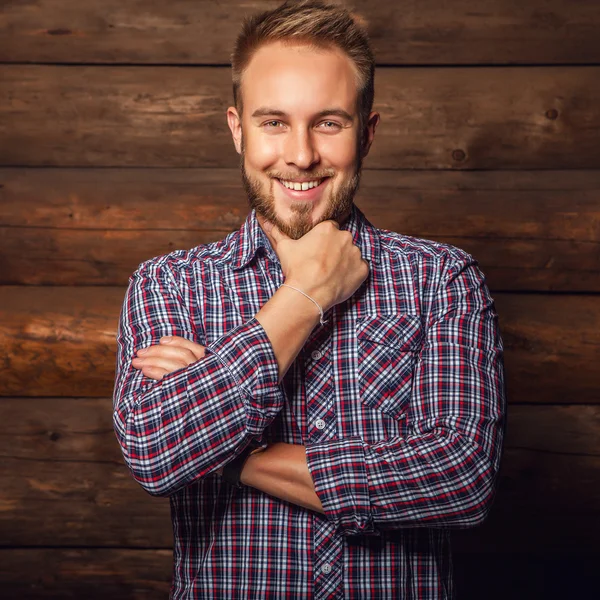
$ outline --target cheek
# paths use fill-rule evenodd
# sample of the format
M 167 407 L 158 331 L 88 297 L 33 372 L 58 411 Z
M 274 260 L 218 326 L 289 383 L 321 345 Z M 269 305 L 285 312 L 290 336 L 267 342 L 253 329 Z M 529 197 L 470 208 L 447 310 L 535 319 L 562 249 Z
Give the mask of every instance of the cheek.
M 262 170 L 271 167 L 277 161 L 279 154 L 279 148 L 276 140 L 263 136 L 248 134 L 245 139 L 245 154 L 247 164 L 258 170 Z
M 356 144 L 353 136 L 332 136 L 322 140 L 320 151 L 322 161 L 331 166 L 339 170 L 344 170 L 353 169 L 355 164 L 357 154 L 356 151 Z

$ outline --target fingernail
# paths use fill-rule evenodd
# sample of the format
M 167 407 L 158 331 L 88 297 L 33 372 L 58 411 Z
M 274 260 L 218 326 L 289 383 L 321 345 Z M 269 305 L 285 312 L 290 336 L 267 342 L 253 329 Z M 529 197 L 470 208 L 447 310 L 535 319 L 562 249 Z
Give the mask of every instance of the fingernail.
M 166 337 L 162 337 L 160 340 L 161 343 L 169 343 L 172 341 L 172 337 L 170 336 L 164 336 Z
M 146 348 L 142 348 L 141 350 L 140 348 L 137 352 L 138 355 L 146 353 L 148 349 Z

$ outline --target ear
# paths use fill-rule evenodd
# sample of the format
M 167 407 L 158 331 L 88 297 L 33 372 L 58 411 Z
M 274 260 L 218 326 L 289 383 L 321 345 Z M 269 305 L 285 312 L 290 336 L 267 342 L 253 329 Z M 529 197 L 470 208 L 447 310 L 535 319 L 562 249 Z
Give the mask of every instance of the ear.
M 371 112 L 367 121 L 364 133 L 363 142 L 361 150 L 362 158 L 366 157 L 369 151 L 372 144 L 375 135 L 375 131 L 380 121 L 380 114 L 376 112 Z
M 234 144 L 237 152 L 241 155 L 242 149 L 242 132 L 241 119 L 235 107 L 229 107 L 227 110 L 227 122 L 232 134 Z

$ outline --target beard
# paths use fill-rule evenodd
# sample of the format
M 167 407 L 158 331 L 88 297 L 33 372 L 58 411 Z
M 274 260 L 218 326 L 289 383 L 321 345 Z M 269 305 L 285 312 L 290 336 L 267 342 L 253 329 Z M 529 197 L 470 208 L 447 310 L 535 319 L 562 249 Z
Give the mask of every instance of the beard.
M 264 191 L 260 182 L 249 175 L 245 168 L 245 156 L 242 148 L 241 159 L 241 171 L 243 183 L 251 209 L 275 225 L 282 233 L 295 240 L 299 239 L 311 230 L 314 226 L 323 221 L 333 220 L 341 224 L 341 220 L 348 215 L 353 205 L 354 197 L 359 187 L 361 171 L 361 159 L 357 160 L 354 174 L 347 180 L 343 182 L 339 190 L 331 193 L 324 212 L 317 222 L 313 222 L 311 216 L 313 203 L 297 201 L 291 204 L 290 209 L 293 214 L 290 220 L 285 221 L 278 216 L 275 209 L 275 202 L 273 189 L 274 179 L 286 179 L 285 174 L 273 172 L 265 173 L 271 178 L 269 190 Z M 333 176 L 334 172 L 329 170 L 319 172 L 302 174 L 315 180 Z M 297 175 L 287 176 L 287 179 L 294 179 Z

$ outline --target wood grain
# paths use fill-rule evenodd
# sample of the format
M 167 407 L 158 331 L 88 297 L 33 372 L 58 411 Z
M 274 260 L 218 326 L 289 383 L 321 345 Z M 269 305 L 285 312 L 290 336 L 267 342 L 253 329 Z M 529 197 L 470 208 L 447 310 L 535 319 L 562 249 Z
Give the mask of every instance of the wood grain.
M 5 600 L 33 600 L 42 599 L 71 600 L 103 600 L 107 598 L 134 600 L 163 600 L 168 598 L 171 583 L 172 551 L 162 549 L 123 549 L 119 548 L 103 549 L 70 548 L 66 549 L 13 549 L 1 548 L 0 553 L 0 584 Z
M 168 500 L 150 497 L 135 483 L 122 463 L 112 428 L 110 398 L 1 398 L 0 403 L 3 418 L 0 424 L 0 475 L 4 484 L 0 490 L 0 533 L 4 544 L 17 546 L 113 546 L 167 548 L 172 545 Z M 600 405 L 543 406 L 510 406 L 507 433 L 498 495 L 489 520 L 484 526 L 468 532 L 456 532 L 455 545 L 460 551 L 505 552 L 516 545 L 523 551 L 543 548 L 593 550 L 600 529 L 600 439 L 597 433 L 600 427 Z M 548 531 L 549 520 L 554 526 Z
M 0 285 L 124 285 L 138 264 L 149 257 L 219 239 L 242 224 L 249 210 L 237 169 L 7 169 L 0 170 Z M 374 225 L 412 235 L 451 243 L 468 251 L 478 259 L 493 291 L 600 291 L 600 171 L 504 172 L 439 171 L 435 172 L 365 170 L 357 202 Z
M 143 0 L 90 0 L 79 3 L 49 0 L 8 3 L 0 21 L 0 61 L 38 62 L 223 64 L 227 63 L 243 16 L 276 6 L 279 1 L 261 0 L 250 3 L 242 0 L 199 0 L 193 3 L 182 0 L 149 4 Z M 600 49 L 597 33 L 600 22 L 600 8 L 595 0 L 579 0 L 573 3 L 562 0 L 480 0 L 475 8 L 469 0 L 456 0 L 450 4 L 437 0 L 422 0 L 399 3 L 368 0 L 355 0 L 349 4 L 367 19 L 377 61 L 381 64 L 465 64 L 600 63 Z
M 0 166 L 52 166 L 235 167 L 238 161 L 225 120 L 225 111 L 231 97 L 229 68 L 28 66 L 6 65 L 0 67 L 0 124 L 5 142 L 0 149 Z M 370 168 L 411 169 L 595 169 L 600 167 L 600 112 L 596 108 L 600 100 L 600 67 L 541 67 L 499 68 L 391 68 L 378 71 L 376 87 L 376 108 L 383 116 L 372 151 L 365 164 Z
M 0 344 L 4 349 L 4 375 L 0 382 L 0 396 L 84 396 L 99 397 L 112 395 L 114 377 L 115 335 L 118 317 L 124 294 L 124 288 L 57 288 L 6 286 L 0 288 Z M 564 295 L 508 294 L 495 294 L 506 351 L 505 357 L 509 398 L 512 403 L 598 403 L 598 366 L 600 359 L 600 304 L 595 296 Z

